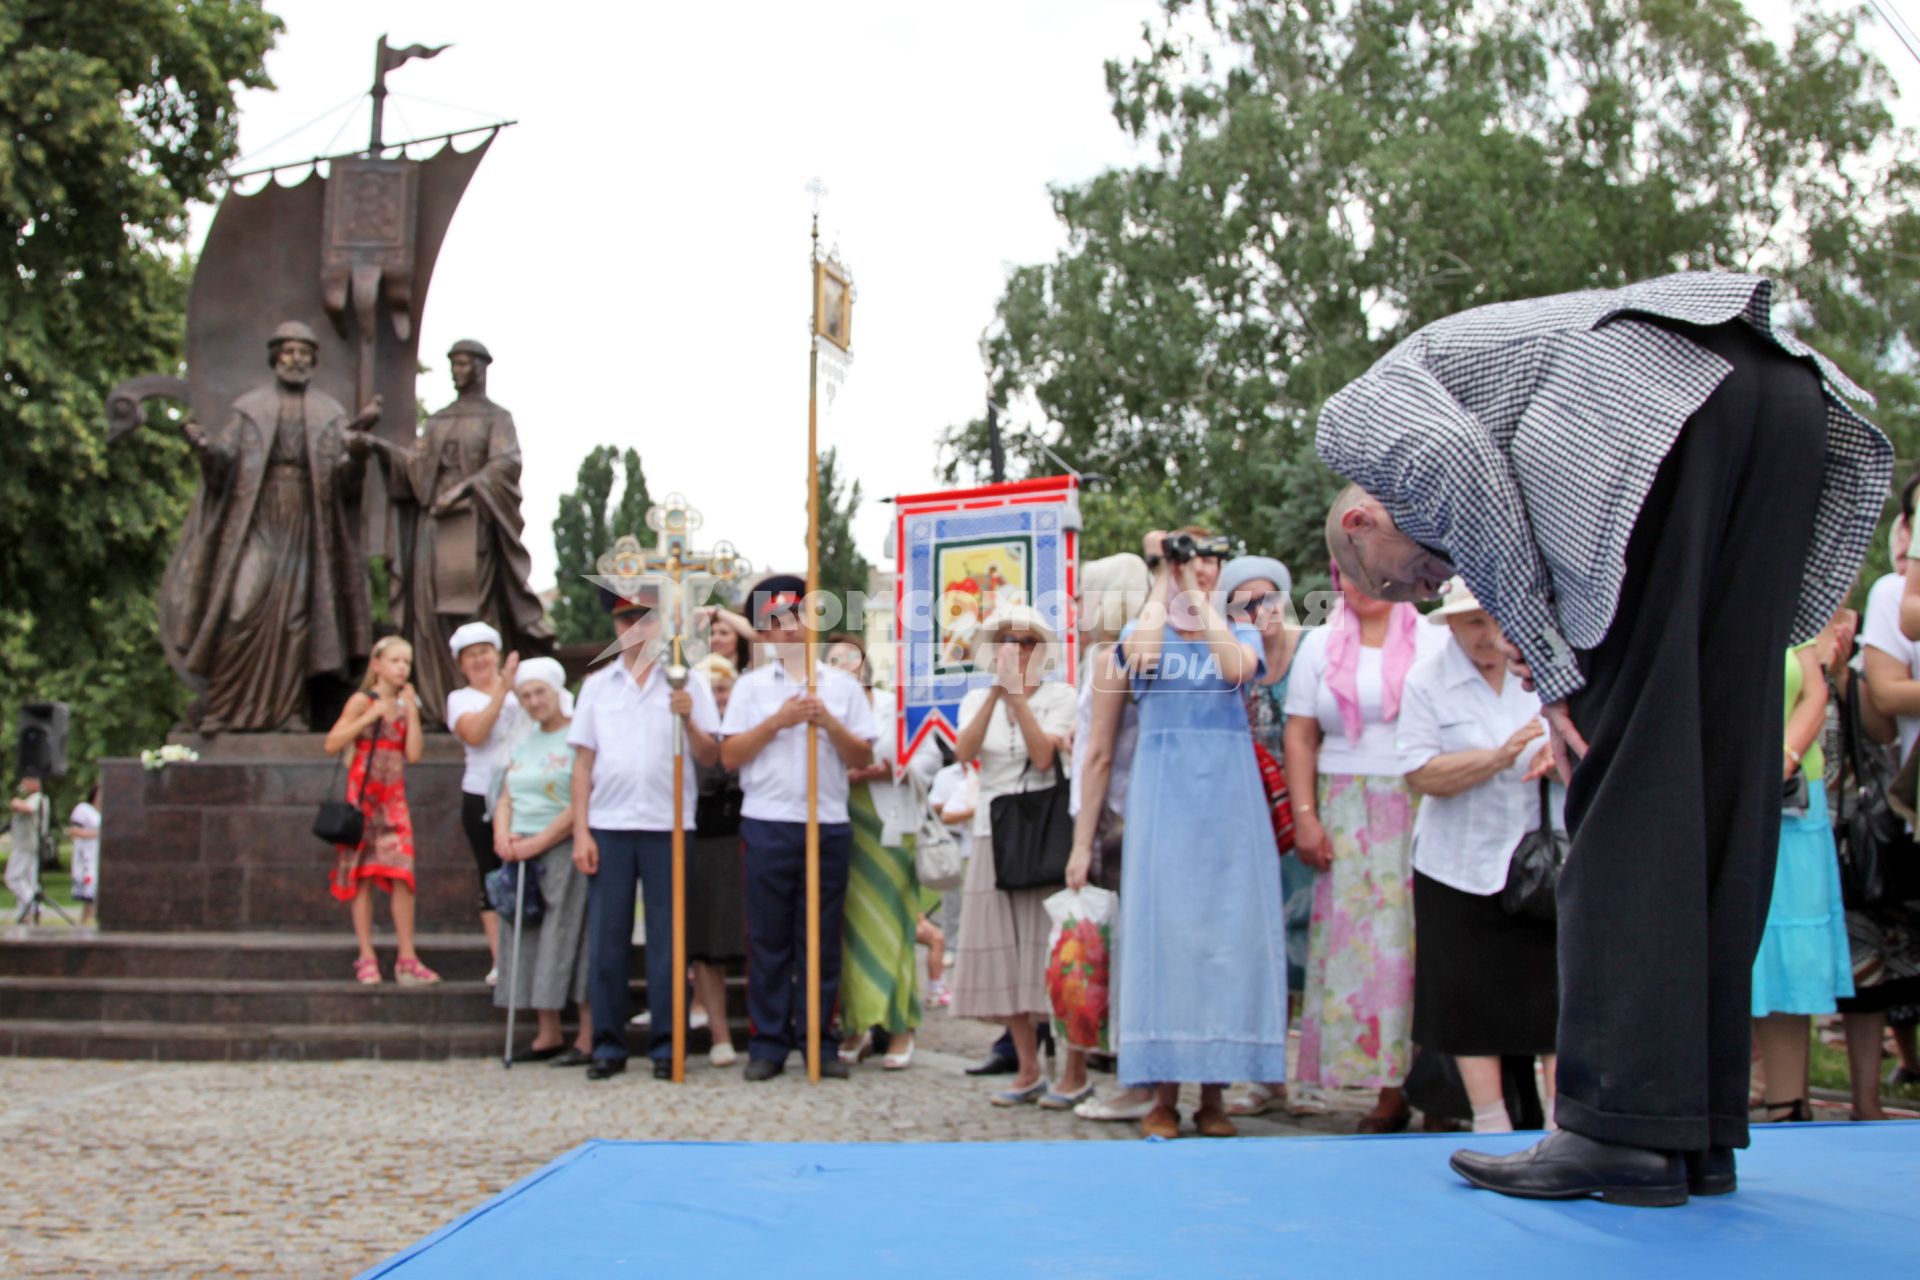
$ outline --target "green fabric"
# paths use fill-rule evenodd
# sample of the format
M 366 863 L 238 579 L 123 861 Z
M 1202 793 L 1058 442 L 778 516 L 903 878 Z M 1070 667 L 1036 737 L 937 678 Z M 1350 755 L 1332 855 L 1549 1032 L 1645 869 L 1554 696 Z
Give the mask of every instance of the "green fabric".
M 549 732 L 534 731 L 514 748 L 505 778 L 511 804 L 511 831 L 517 835 L 532 835 L 543 831 L 571 802 L 571 779 L 574 750 L 567 742 L 568 727 Z
M 882 827 L 866 783 L 851 788 L 848 805 L 853 834 L 850 873 L 845 909 L 844 947 L 839 999 L 842 1027 L 852 1034 L 876 1026 L 892 1033 L 909 1032 L 920 1024 L 922 1013 L 918 991 L 915 943 L 919 896 L 910 837 L 906 848 L 887 847 L 881 843 Z
M 1794 708 L 1801 695 L 1804 681 L 1799 654 L 1817 642 L 1817 640 L 1788 649 L 1786 662 L 1785 716 L 1790 719 Z M 1801 768 L 1810 783 L 1822 781 L 1824 777 L 1824 755 L 1822 740 L 1824 733 L 1817 736 L 1801 760 Z

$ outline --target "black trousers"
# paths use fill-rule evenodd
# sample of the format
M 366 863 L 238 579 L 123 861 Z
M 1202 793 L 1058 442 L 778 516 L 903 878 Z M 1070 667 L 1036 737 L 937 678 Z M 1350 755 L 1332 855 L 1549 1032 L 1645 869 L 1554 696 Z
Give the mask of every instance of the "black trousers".
M 784 1063 L 793 1049 L 805 1054 L 808 1005 L 806 962 L 805 823 L 742 818 L 740 830 L 744 847 L 748 966 L 749 1058 Z M 823 1055 L 837 1050 L 834 1027 L 842 956 L 843 926 L 852 847 L 851 824 L 822 822 L 820 826 L 820 997 Z
M 1602 645 L 1580 656 L 1587 683 L 1569 707 L 1591 750 L 1573 774 L 1566 811 L 1574 840 L 1559 888 L 1561 1000 L 1556 1118 L 1560 1126 L 1598 1140 L 1672 1151 L 1747 1145 L 1751 969 L 1769 904 L 1777 851 L 1783 763 L 1785 654 L 1823 482 L 1826 405 L 1813 368 L 1780 353 L 1737 323 L 1706 330 L 1672 327 L 1731 361 L 1735 368 L 1686 425 L 1661 467 L 1632 534 L 1619 610 Z
M 492 825 L 486 818 L 487 800 L 485 796 L 462 792 L 461 825 L 475 860 L 478 888 L 478 908 L 483 913 L 493 912 L 493 908 L 486 892 L 486 877 L 502 866 L 502 861 L 494 851 Z

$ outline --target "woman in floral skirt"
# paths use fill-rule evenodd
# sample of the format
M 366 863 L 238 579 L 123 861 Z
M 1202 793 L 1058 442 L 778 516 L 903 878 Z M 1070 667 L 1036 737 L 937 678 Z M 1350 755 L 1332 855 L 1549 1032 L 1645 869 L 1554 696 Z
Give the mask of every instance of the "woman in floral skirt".
M 1406 676 L 1417 660 L 1441 649 L 1448 633 L 1422 624 L 1412 605 L 1379 602 L 1346 587 L 1326 625 L 1308 633 L 1295 654 L 1286 704 L 1285 770 L 1294 810 L 1296 851 L 1316 873 L 1296 1084 L 1378 1089 L 1377 1106 L 1360 1123 L 1360 1132 L 1393 1132 L 1405 1128 L 1412 1114 L 1401 1088 L 1411 1061 L 1413 970 L 1412 844 L 1414 797 L 1405 778 L 1409 764 L 1394 739 Z

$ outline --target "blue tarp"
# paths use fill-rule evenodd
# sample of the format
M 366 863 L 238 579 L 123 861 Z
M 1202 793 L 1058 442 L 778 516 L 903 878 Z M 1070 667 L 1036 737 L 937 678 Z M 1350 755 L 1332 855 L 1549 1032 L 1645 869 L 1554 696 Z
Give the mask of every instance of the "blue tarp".
M 1469 1189 L 1446 1166 L 1447 1153 L 1463 1145 L 1489 1150 L 1520 1149 L 1539 1135 L 967 1144 L 728 1144 L 589 1142 L 365 1275 L 371 1277 L 691 1276 L 738 1270 L 747 1274 L 934 1277 L 1263 1275 L 1552 1277 L 1682 1274 L 1891 1276 L 1911 1273 L 1920 1243 L 1920 1123 L 1766 1126 L 1740 1160 L 1740 1193 L 1666 1210 L 1625 1209 L 1593 1202 L 1523 1202 Z

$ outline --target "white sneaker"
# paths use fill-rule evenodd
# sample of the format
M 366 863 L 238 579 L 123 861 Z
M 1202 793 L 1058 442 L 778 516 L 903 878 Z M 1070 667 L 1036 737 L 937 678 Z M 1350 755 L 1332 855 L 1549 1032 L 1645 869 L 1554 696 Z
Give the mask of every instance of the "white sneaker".
M 737 1060 L 737 1054 L 730 1042 L 721 1041 L 714 1044 L 708 1056 L 711 1065 L 716 1068 L 724 1068 L 733 1066 Z
M 498 976 L 498 968 L 495 966 L 489 970 L 485 978 L 486 985 L 490 988 L 497 986 Z

